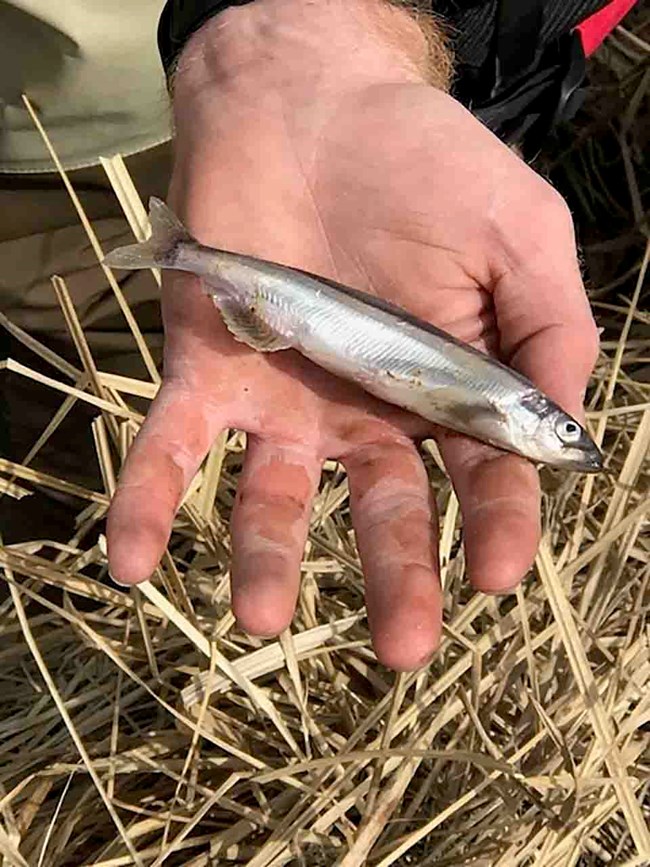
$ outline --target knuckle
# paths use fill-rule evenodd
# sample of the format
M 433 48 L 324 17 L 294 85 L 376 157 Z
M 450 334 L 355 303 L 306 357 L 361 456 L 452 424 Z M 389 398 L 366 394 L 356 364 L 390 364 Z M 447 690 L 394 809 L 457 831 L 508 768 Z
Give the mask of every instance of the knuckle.
M 560 229 L 573 228 L 573 218 L 568 204 L 563 196 L 550 184 L 546 181 L 540 178 L 540 182 L 539 203 L 545 217 L 550 223 L 555 223 Z
M 243 515 L 247 526 L 271 526 L 276 527 L 281 539 L 288 532 L 306 519 L 311 504 L 301 498 L 289 495 L 257 489 L 238 492 L 236 501 L 238 510 Z
M 554 257 L 549 257 L 549 250 L 557 248 L 565 259 L 569 257 L 573 265 L 577 260 L 573 219 L 568 204 L 560 193 L 544 179 L 528 170 L 529 174 L 519 186 L 516 192 L 507 202 L 507 208 L 501 209 L 497 215 L 498 225 L 493 225 L 499 247 L 505 257 L 508 270 L 548 271 L 553 265 Z
M 575 251 L 575 239 L 573 218 L 569 207 L 563 196 L 548 183 L 540 178 L 535 203 L 535 209 L 537 213 L 537 219 L 529 222 L 533 231 L 529 233 L 532 238 L 542 240 L 544 247 L 544 254 L 548 256 L 548 242 L 561 244 L 563 248 L 569 246 Z
M 430 505 L 428 492 L 417 489 L 405 489 L 399 490 L 394 484 L 387 489 L 378 490 L 373 489 L 360 498 L 357 505 L 362 517 L 362 524 L 366 530 L 375 530 L 399 523 L 400 521 L 408 519 L 411 531 L 415 522 L 421 521 L 428 525 L 430 517 Z

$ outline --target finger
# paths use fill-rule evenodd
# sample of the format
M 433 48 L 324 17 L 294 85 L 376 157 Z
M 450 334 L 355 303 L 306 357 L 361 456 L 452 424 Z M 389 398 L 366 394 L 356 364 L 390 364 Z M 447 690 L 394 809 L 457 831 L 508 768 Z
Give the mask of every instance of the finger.
M 366 598 L 369 622 L 377 657 L 384 664 L 396 670 L 412 670 L 426 663 L 439 643 L 441 627 L 442 606 L 437 547 L 437 524 L 432 518 L 435 508 L 426 472 L 415 447 L 409 442 L 392 441 L 361 446 L 343 459 L 349 478 L 352 517 L 360 556 L 366 578 Z
M 299 590 L 300 567 L 308 531 L 312 501 L 318 486 L 322 463 L 315 453 L 303 447 L 273 444 L 249 435 L 244 467 L 239 483 L 231 524 L 233 553 L 231 571 L 233 611 L 240 626 L 251 634 L 267 636 L 277 635 L 291 623 Z
M 109 569 L 114 580 L 122 584 L 134 584 L 148 579 L 156 567 L 168 543 L 173 520 L 183 495 L 200 464 L 222 426 L 214 413 L 207 415 L 193 395 L 174 383 L 167 383 L 161 388 L 133 445 L 120 475 L 118 486 L 109 510 L 107 522 L 107 538 Z
M 540 491 L 537 471 L 531 463 L 518 456 L 505 453 L 463 436 L 444 433 L 438 439 L 439 448 L 458 497 L 463 517 L 463 533 L 468 577 L 475 588 L 487 593 L 507 592 L 514 589 L 532 565 L 536 553 L 540 535 Z
M 501 339 L 501 350 L 508 362 L 532 379 L 539 388 L 555 400 L 570 414 L 582 417 L 584 392 L 598 355 L 599 338 L 581 278 L 571 216 L 563 200 L 548 185 L 544 185 L 545 193 L 540 197 L 539 218 L 510 226 L 511 237 L 517 239 L 506 252 L 510 265 L 497 281 L 494 290 L 494 300 Z

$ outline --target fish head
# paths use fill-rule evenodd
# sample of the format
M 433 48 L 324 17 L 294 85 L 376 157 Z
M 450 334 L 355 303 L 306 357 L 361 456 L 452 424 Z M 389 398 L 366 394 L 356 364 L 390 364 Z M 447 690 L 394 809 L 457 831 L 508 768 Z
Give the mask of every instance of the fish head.
M 582 472 L 593 473 L 603 471 L 603 457 L 598 447 L 586 430 L 578 421 L 545 396 L 538 392 L 534 392 L 522 398 L 520 405 L 523 423 L 519 432 L 521 453 L 532 459 L 552 466 Z

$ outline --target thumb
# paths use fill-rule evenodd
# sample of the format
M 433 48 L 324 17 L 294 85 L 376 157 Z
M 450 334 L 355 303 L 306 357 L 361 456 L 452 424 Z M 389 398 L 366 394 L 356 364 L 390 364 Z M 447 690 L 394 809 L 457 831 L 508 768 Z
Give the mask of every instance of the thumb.
M 554 207 L 547 216 L 544 230 L 532 244 L 518 233 L 516 254 L 509 256 L 511 267 L 500 276 L 494 288 L 494 301 L 501 342 L 501 351 L 507 362 L 531 379 L 538 388 L 554 400 L 566 411 L 580 420 L 584 415 L 584 394 L 598 356 L 599 337 L 580 274 L 570 214 L 562 202 L 559 219 Z

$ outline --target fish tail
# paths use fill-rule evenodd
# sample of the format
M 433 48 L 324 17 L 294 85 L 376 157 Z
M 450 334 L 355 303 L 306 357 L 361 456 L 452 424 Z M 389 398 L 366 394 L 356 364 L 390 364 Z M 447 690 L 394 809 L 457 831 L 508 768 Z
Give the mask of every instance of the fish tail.
M 193 241 L 192 236 L 168 206 L 161 200 L 152 196 L 149 201 L 149 217 L 151 228 L 151 236 L 144 242 L 117 248 L 104 257 L 103 263 L 109 267 L 128 269 L 137 269 L 174 267 L 177 247 L 181 241 Z

